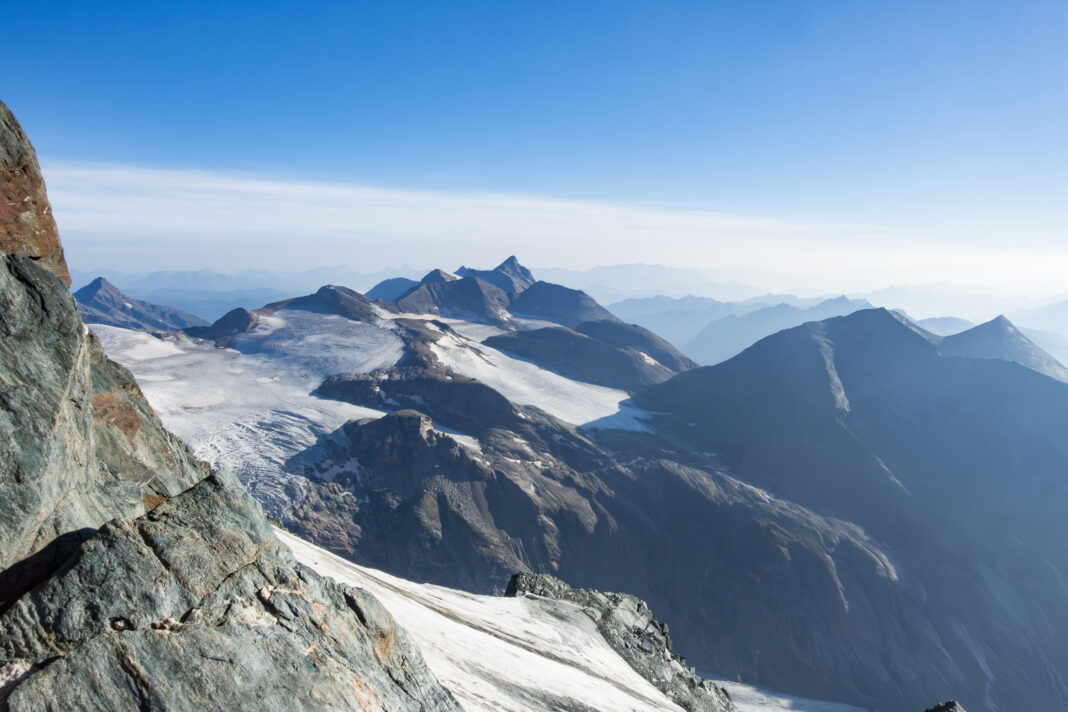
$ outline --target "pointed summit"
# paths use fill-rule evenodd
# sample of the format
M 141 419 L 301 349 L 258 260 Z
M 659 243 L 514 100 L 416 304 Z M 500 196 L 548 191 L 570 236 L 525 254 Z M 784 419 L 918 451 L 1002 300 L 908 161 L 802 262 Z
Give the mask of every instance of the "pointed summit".
M 489 283 L 501 289 L 511 296 L 515 296 L 534 284 L 536 280 L 530 270 L 521 265 L 514 254 L 492 270 L 476 270 L 464 267 L 457 270 L 457 274 L 466 278 L 477 278 Z
M 78 305 L 78 309 L 85 323 L 106 325 L 145 331 L 168 331 L 206 325 L 205 321 L 200 318 L 165 305 L 158 305 L 128 297 L 103 277 L 99 277 L 73 294 Z
M 460 278 L 457 275 L 447 272 L 439 268 L 433 270 L 423 277 L 419 284 L 441 283 L 455 281 Z
M 1068 369 L 1019 331 L 1013 323 L 1002 314 L 998 317 L 967 330 L 944 338 L 939 344 L 939 352 L 944 356 L 950 356 L 1011 361 L 1058 380 L 1068 382 Z

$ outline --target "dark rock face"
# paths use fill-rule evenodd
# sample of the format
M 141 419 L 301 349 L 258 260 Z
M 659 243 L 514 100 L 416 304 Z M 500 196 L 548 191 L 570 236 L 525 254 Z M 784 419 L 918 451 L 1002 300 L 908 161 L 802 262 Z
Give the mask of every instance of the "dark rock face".
M 654 616 L 645 602 L 631 595 L 572 588 L 558 578 L 543 574 L 517 573 L 509 581 L 505 595 L 512 597 L 527 595 L 572 602 L 582 607 L 614 650 L 618 653 L 637 671 L 678 705 L 691 712 L 732 712 L 735 708 L 726 690 L 700 678 L 691 668 L 687 668 L 685 659 L 673 654 L 668 627 Z
M 164 430 L 129 373 L 104 357 L 97 339 L 80 323 L 72 297 L 58 279 L 22 256 L 0 255 L 0 487 L 6 493 L 0 500 L 0 567 L 4 599 L 37 581 L 65 556 L 62 544 L 84 530 L 94 530 L 111 518 L 137 516 L 161 501 L 183 491 L 207 475 L 207 469 L 179 441 Z M 8 568 L 20 564 L 18 577 Z
M 534 284 L 536 280 L 528 269 L 520 264 L 515 256 L 511 256 L 492 270 L 478 270 L 462 267 L 456 272 L 460 277 L 477 278 L 494 285 L 512 297 Z
M 0 101 L 0 253 L 20 254 L 37 262 L 60 277 L 67 287 L 71 282 L 56 225 L 46 193 L 35 151 L 18 122 L 5 104 Z
M 934 706 L 934 707 L 929 708 L 924 712 L 965 712 L 964 708 L 958 703 L 952 700 Z
M 619 321 L 616 317 L 583 292 L 558 285 L 539 281 L 529 287 L 511 302 L 508 308 L 513 315 L 547 320 L 574 329 L 583 323 L 593 321 Z
M 901 581 L 885 553 L 858 527 L 773 497 L 720 471 L 706 458 L 673 454 L 688 466 L 664 453 L 678 444 L 641 432 L 583 433 L 534 410 L 512 406 L 491 418 L 489 409 L 473 408 L 462 414 L 480 447 L 475 451 L 432 429 L 430 419 L 407 410 L 379 420 L 352 422 L 289 462 L 289 471 L 311 478 L 309 493 L 287 527 L 351 560 L 409 578 L 481 592 L 495 592 L 513 571 L 551 572 L 584 587 L 632 592 L 651 603 L 676 630 L 680 648 L 710 671 L 768 685 L 782 669 L 812 681 L 794 689 L 800 694 L 833 688 L 841 695 L 874 685 L 877 678 L 851 674 L 854 650 L 883 627 L 891 639 L 934 634 L 919 609 L 912 583 Z M 438 399 L 453 376 L 425 365 L 419 381 L 393 370 L 370 378 L 337 379 L 331 396 L 369 406 L 417 408 L 448 427 L 459 427 Z M 907 610 L 900 621 L 885 622 L 884 610 Z M 386 389 L 394 406 L 379 398 L 376 387 Z
M 248 332 L 257 322 L 256 314 L 243 308 L 235 308 L 209 326 L 197 327 L 188 327 L 183 331 L 190 336 L 220 342 L 236 335 Z
M 149 331 L 168 331 L 207 325 L 202 319 L 170 307 L 153 304 L 128 297 L 101 276 L 73 294 L 80 314 L 84 323 L 108 325 L 131 329 Z
M 634 350 L 625 350 L 563 327 L 556 327 L 507 333 L 484 340 L 485 344 L 530 360 L 547 369 L 572 379 L 622 389 L 632 393 L 646 386 L 666 380 L 676 374 L 674 370 Z
M 375 600 L 363 592 L 325 580 L 299 565 L 274 538 L 262 514 L 238 482 L 228 476 L 212 476 L 137 520 L 114 519 L 81 547 L 61 572 L 22 598 L 0 617 L 0 668 L 28 670 L 4 691 L 9 710 L 246 709 L 252 704 L 280 703 L 288 710 L 459 710 L 453 699 L 436 684 L 404 632 Z
M 395 302 L 399 311 L 420 314 L 436 314 L 447 317 L 459 318 L 477 322 L 498 323 L 504 321 L 507 316 L 506 309 L 509 302 L 509 296 L 497 286 L 474 277 L 466 277 L 458 280 L 421 283 Z

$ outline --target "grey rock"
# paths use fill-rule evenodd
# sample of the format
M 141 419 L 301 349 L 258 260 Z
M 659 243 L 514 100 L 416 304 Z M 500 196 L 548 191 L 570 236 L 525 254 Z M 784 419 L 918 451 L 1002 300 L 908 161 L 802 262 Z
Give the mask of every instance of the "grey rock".
M 477 278 L 494 285 L 509 295 L 513 296 L 523 291 L 535 283 L 535 279 L 530 271 L 519 263 L 515 256 L 511 256 L 492 270 L 479 270 L 463 267 L 459 268 L 456 274 L 462 277 Z
M 276 709 L 321 710 L 460 710 L 449 694 L 438 685 L 404 632 L 371 596 L 320 577 L 298 564 L 273 535 L 258 507 L 233 477 L 215 474 L 138 519 L 113 520 L 81 546 L 64 570 L 26 595 L 0 617 L 0 668 L 31 665 L 30 670 L 8 685 L 9 711 L 149 709 L 188 710 Z
M 934 706 L 934 707 L 929 708 L 924 712 L 965 712 L 964 708 L 957 702 L 952 700 Z
M 137 516 L 172 495 L 180 493 L 207 475 L 208 471 L 179 440 L 166 432 L 148 405 L 129 372 L 104 357 L 98 341 L 81 323 L 71 296 L 58 278 L 23 256 L 0 255 L 0 492 L 0 600 L 6 601 L 32 585 L 62 560 L 82 532 L 94 530 L 112 518 Z
M 685 659 L 672 653 L 672 643 L 667 626 L 654 616 L 645 602 L 632 595 L 572 588 L 558 578 L 544 574 L 517 573 L 510 579 L 505 595 L 512 597 L 527 595 L 572 602 L 582 607 L 588 616 L 596 622 L 599 630 L 609 644 L 638 672 L 677 704 L 691 712 L 732 712 L 736 709 L 727 690 L 702 678 L 687 666 Z
M 224 473 L 213 474 L 158 422 L 129 373 L 103 356 L 99 343 L 80 320 L 73 299 L 45 255 L 0 254 L 0 712 L 48 710 L 426 710 L 452 712 L 460 707 L 434 679 L 406 635 L 367 593 L 326 580 L 300 565 L 274 537 L 262 511 L 235 479 Z M 39 221 L 22 220 L 23 232 L 0 243 L 6 249 L 37 245 Z M 9 160 L 12 118 L 0 104 L 0 159 Z M 43 197 L 43 184 L 13 182 L 7 185 L 32 191 L 25 203 Z

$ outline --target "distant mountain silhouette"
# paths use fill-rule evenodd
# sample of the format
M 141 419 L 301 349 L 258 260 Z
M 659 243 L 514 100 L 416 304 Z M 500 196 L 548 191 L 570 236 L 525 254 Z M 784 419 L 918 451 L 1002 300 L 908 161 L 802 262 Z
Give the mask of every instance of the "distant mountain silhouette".
M 541 319 L 572 328 L 589 321 L 620 321 L 616 317 L 584 292 L 545 282 L 538 282 L 525 289 L 509 306 L 509 311 L 515 316 Z
M 145 331 L 175 330 L 193 326 L 202 326 L 208 323 L 198 317 L 167 306 L 153 304 L 128 297 L 103 277 L 99 277 L 74 293 L 82 319 L 88 324 L 101 324 Z
M 394 301 L 418 285 L 418 281 L 402 277 L 395 277 L 381 281 L 365 293 L 366 297 L 373 301 L 377 300 Z
M 997 359 L 1015 362 L 1056 379 L 1068 382 L 1068 370 L 1058 361 L 1047 353 L 1021 332 L 1003 315 L 969 330 L 942 338 L 938 345 L 939 352 L 946 356 L 956 356 L 985 359 Z
M 708 324 L 683 348 L 684 352 L 699 363 L 709 365 L 721 362 L 737 354 L 760 339 L 781 330 L 805 323 L 846 314 L 872 306 L 864 300 L 853 300 L 843 296 L 829 299 L 807 308 L 801 308 L 783 303 L 758 309 L 741 315 L 729 315 Z

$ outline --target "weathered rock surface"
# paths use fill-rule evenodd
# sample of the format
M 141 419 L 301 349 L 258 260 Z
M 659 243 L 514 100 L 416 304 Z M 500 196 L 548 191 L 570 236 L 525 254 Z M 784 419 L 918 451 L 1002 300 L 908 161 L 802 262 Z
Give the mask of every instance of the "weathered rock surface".
M 965 712 L 964 708 L 958 703 L 952 700 L 934 706 L 926 710 L 925 712 Z
M 10 712 L 29 710 L 203 709 L 220 710 L 277 708 L 304 710 L 459 710 L 458 706 L 430 675 L 418 652 L 382 606 L 366 593 L 325 580 L 299 564 L 274 537 L 261 511 L 234 478 L 216 474 L 140 518 L 113 520 L 81 546 L 61 572 L 23 597 L 0 618 L 0 668 L 27 670 L 5 690 Z
M 57 277 L 23 256 L 5 255 L 0 256 L 0 488 L 4 493 L 0 505 L 0 601 L 7 600 L 45 575 L 69 553 L 71 542 L 113 518 L 138 516 L 168 497 L 180 493 L 207 475 L 207 466 L 196 460 L 183 444 L 164 430 L 127 371 L 104 357 L 98 341 L 81 323 L 71 296 Z
M 86 324 L 101 324 L 131 329 L 149 331 L 167 331 L 199 326 L 207 326 L 206 322 L 198 317 L 170 307 L 131 298 L 124 294 L 103 277 L 99 277 L 73 294 L 80 314 Z
M 530 595 L 557 600 L 569 601 L 581 606 L 609 643 L 632 667 L 680 706 L 691 712 L 729 712 L 735 709 L 726 690 L 702 678 L 686 665 L 685 659 L 672 653 L 672 643 L 667 626 L 654 616 L 645 602 L 630 594 L 606 593 L 589 589 L 575 589 L 556 577 L 544 574 L 517 573 L 510 580 L 505 595 L 511 597 Z
M 382 607 L 366 593 L 328 581 L 296 563 L 274 537 L 261 509 L 231 475 L 214 474 L 160 425 L 128 371 L 104 358 L 98 342 L 81 321 L 73 299 L 39 250 L 39 224 L 23 220 L 2 246 L 29 254 L 0 254 L 0 711 L 149 709 L 156 710 L 460 710 L 427 670 L 420 655 Z M 8 136 L 17 126 L 3 108 L 5 161 L 11 158 Z M 43 185 L 23 184 L 27 204 L 40 187 L 39 206 L 46 206 Z
M 529 269 L 520 264 L 515 256 L 511 256 L 492 270 L 479 270 L 463 267 L 457 270 L 456 274 L 462 277 L 477 278 L 494 285 L 509 295 L 513 296 L 523 291 L 535 283 L 535 279 Z
M 71 281 L 35 152 L 19 123 L 5 104 L 0 101 L 0 252 L 25 255 L 59 276 L 68 287 Z

